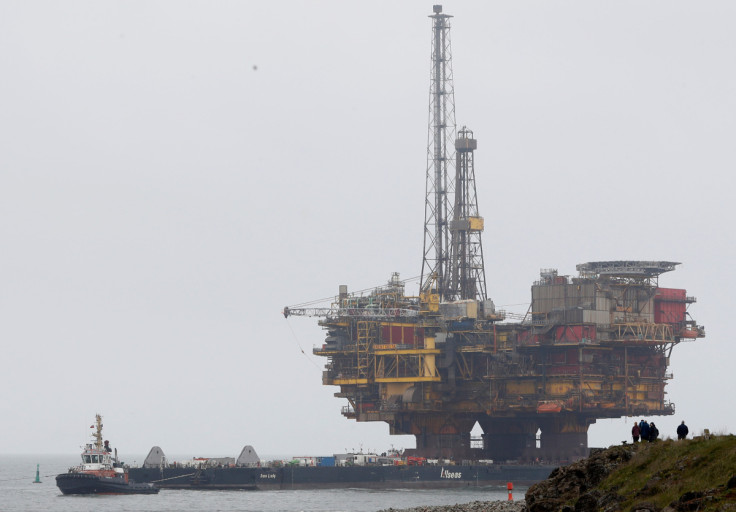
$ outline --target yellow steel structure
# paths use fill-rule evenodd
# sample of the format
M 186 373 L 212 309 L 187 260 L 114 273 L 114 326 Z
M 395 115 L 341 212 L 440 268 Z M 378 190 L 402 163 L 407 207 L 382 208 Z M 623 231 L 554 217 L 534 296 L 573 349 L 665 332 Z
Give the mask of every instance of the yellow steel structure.
M 614 274 L 592 275 L 589 270 L 576 279 L 546 273 L 532 288 L 532 313 L 523 322 L 499 322 L 505 313 L 489 309 L 487 303 L 475 301 L 440 302 L 438 295 L 427 290 L 419 298 L 405 296 L 398 276 L 363 297 L 343 294 L 320 324 L 328 331 L 324 345 L 313 352 L 328 359 L 322 383 L 341 387 L 336 395 L 350 401 L 343 414 L 359 421 L 385 421 L 394 434 L 415 434 L 419 455 L 488 458 L 542 458 L 568 460 L 587 454 L 587 427 L 597 419 L 634 415 L 673 414 L 675 405 L 666 399 L 665 386 L 671 375 L 666 371 L 672 346 L 704 335 L 704 329 L 688 317 L 686 307 L 695 300 L 682 290 L 659 289 L 655 276 L 635 277 Z M 483 449 L 477 454 L 470 449 L 470 431 L 477 422 L 483 430 Z

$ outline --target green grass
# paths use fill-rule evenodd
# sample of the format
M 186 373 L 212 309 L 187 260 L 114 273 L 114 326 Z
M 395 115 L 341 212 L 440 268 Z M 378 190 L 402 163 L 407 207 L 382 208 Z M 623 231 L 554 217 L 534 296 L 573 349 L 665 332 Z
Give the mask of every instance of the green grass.
M 607 491 L 614 491 L 626 499 L 622 506 L 622 510 L 628 510 L 633 504 L 644 501 L 663 507 L 677 500 L 688 491 L 701 492 L 712 495 L 714 498 L 698 510 L 716 510 L 725 502 L 733 503 L 736 496 L 736 489 L 726 490 L 725 485 L 732 476 L 736 476 L 736 436 L 732 435 L 712 437 L 708 439 L 701 438 L 681 441 L 669 440 L 637 445 L 634 457 L 628 462 L 611 473 L 601 484 L 600 488 Z

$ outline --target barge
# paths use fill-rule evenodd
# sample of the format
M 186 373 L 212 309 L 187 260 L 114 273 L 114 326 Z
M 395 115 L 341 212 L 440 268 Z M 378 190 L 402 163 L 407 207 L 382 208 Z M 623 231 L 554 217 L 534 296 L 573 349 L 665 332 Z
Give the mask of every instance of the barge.
M 242 452 L 249 451 L 252 457 L 246 461 L 241 455 L 233 464 L 216 459 L 209 465 L 207 459 L 197 459 L 192 463 L 167 463 L 160 448 L 153 447 L 142 467 L 128 469 L 131 478 L 138 482 L 154 483 L 158 488 L 171 489 L 216 490 L 230 489 L 251 490 L 292 490 L 346 488 L 391 489 L 418 489 L 505 485 L 509 482 L 519 485 L 529 485 L 546 479 L 557 466 L 548 464 L 485 463 L 477 462 L 428 461 L 421 458 L 362 457 L 358 465 L 343 456 L 304 458 L 285 463 L 279 462 L 261 463 L 251 446 L 247 446 Z

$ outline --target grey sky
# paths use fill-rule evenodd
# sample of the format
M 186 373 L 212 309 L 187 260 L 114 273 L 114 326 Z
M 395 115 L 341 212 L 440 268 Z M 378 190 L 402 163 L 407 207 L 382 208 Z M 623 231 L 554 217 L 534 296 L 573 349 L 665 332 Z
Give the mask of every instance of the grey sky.
M 408 279 L 421 270 L 432 2 L 98 2 L 4 2 L 0 3 L 0 337 L 0 453 L 73 453 L 86 438 L 96 411 L 104 415 L 108 439 L 127 453 L 145 453 L 155 443 L 168 453 L 235 456 L 246 443 L 263 453 L 294 455 L 413 446 L 413 438 L 389 436 L 385 423 L 358 424 L 341 417 L 337 388 L 321 386 L 322 359 L 310 354 L 325 336 L 314 319 L 282 318 L 281 307 L 336 294 L 340 283 L 355 291 L 384 283 L 395 270 Z M 443 2 L 452 23 L 457 122 L 473 130 L 479 143 L 476 164 L 479 208 L 485 219 L 484 249 L 489 293 L 498 305 L 529 303 L 531 285 L 542 267 L 573 275 L 577 262 L 616 259 L 660 259 L 684 262 L 678 271 L 661 277 L 661 286 L 685 288 L 699 299 L 689 310 L 706 329 L 707 339 L 674 348 L 668 398 L 677 404 L 676 416 L 654 419 L 668 436 L 684 418 L 693 431 L 734 431 L 736 412 L 730 405 L 736 349 L 730 339 L 736 247 L 732 230 L 736 118 L 734 57 L 736 4 L 728 1 L 571 2 Z M 603 420 L 590 429 L 591 447 L 628 439 L 628 421 Z

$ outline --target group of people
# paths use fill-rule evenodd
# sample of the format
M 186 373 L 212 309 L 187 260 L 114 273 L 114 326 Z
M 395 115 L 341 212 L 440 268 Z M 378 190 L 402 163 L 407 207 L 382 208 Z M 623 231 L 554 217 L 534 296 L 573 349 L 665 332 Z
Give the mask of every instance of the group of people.
M 638 423 L 634 423 L 632 430 L 632 434 L 633 442 L 635 443 L 647 441 L 648 442 L 653 442 L 657 440 L 659 436 L 659 431 L 654 422 L 648 423 L 643 419 Z M 679 440 L 686 438 L 689 432 L 690 431 L 683 420 L 676 431 Z

